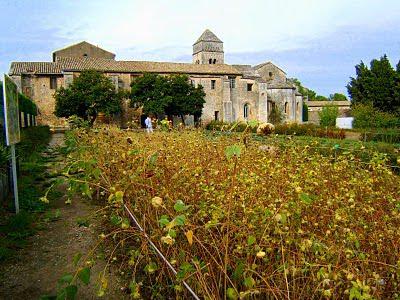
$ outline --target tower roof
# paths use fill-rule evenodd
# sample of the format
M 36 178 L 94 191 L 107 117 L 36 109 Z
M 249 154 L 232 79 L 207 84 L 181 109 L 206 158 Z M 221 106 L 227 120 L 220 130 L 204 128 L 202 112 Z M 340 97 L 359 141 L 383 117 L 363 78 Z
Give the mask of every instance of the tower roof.
M 195 43 L 196 44 L 202 41 L 211 42 L 217 42 L 222 43 L 222 41 L 212 32 L 208 29 L 206 29 L 198 39 Z

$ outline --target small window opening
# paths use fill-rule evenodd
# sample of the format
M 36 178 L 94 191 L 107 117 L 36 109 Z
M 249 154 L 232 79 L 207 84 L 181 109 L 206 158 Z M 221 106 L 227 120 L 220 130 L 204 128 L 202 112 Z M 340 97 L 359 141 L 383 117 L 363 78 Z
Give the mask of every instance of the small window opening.
M 214 90 L 215 89 L 216 81 L 217 80 L 211 80 L 211 89 Z
M 252 83 L 248 83 L 247 86 L 247 91 L 252 91 L 253 85 Z
M 215 121 L 218 121 L 219 119 L 219 111 L 216 111 L 214 112 L 215 116 Z
M 243 113 L 244 119 L 247 119 L 249 115 L 249 104 L 246 103 L 243 108 Z
M 285 113 L 288 114 L 289 112 L 289 107 L 287 101 L 285 104 Z
M 88 54 L 86 52 L 84 55 L 83 53 L 83 57 L 88 57 Z
M 50 79 L 50 89 L 57 89 L 57 77 L 55 76 L 51 76 Z
M 213 64 L 216 64 L 216 59 L 214 59 L 213 62 Z
M 210 57 L 209 61 L 209 64 L 212 64 L 212 59 Z
M 235 88 L 235 78 L 234 77 L 230 77 L 229 79 L 230 87 L 231 89 Z
M 271 72 L 269 72 L 269 77 L 272 78 L 273 77 L 273 73 Z

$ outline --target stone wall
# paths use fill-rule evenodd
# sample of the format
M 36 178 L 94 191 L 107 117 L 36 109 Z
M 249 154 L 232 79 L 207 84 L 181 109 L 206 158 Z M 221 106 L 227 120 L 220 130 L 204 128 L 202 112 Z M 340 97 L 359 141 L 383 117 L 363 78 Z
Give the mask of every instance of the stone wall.
M 257 71 L 264 80 L 268 81 L 268 83 L 285 83 L 286 81 L 286 74 L 280 69 L 273 64 L 271 63 L 267 63 L 260 67 L 261 68 L 256 69 Z
M 111 53 L 100 48 L 85 42 L 83 42 L 78 44 L 53 52 L 53 61 L 55 61 L 57 57 L 85 57 L 96 58 L 113 59 L 115 58 L 115 54 Z

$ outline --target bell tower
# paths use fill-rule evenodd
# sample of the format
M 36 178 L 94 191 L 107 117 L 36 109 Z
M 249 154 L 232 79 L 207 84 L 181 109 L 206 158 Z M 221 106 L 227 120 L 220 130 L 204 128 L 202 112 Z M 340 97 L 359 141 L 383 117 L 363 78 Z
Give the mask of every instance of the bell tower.
M 207 29 L 203 33 L 193 45 L 193 64 L 224 64 L 224 60 L 223 43 L 214 33 Z

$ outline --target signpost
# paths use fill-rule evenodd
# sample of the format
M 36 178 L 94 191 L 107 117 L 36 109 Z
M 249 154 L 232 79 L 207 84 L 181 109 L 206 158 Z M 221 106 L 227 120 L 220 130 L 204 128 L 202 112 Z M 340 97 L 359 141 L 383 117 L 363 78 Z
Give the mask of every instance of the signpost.
M 11 151 L 12 171 L 14 196 L 16 213 L 19 214 L 18 187 L 17 182 L 16 161 L 15 148 L 15 144 L 20 142 L 19 112 L 18 107 L 18 92 L 16 84 L 12 80 L 11 78 L 4 74 L 3 89 L 4 118 L 5 129 L 6 135 L 6 145 L 11 147 Z

